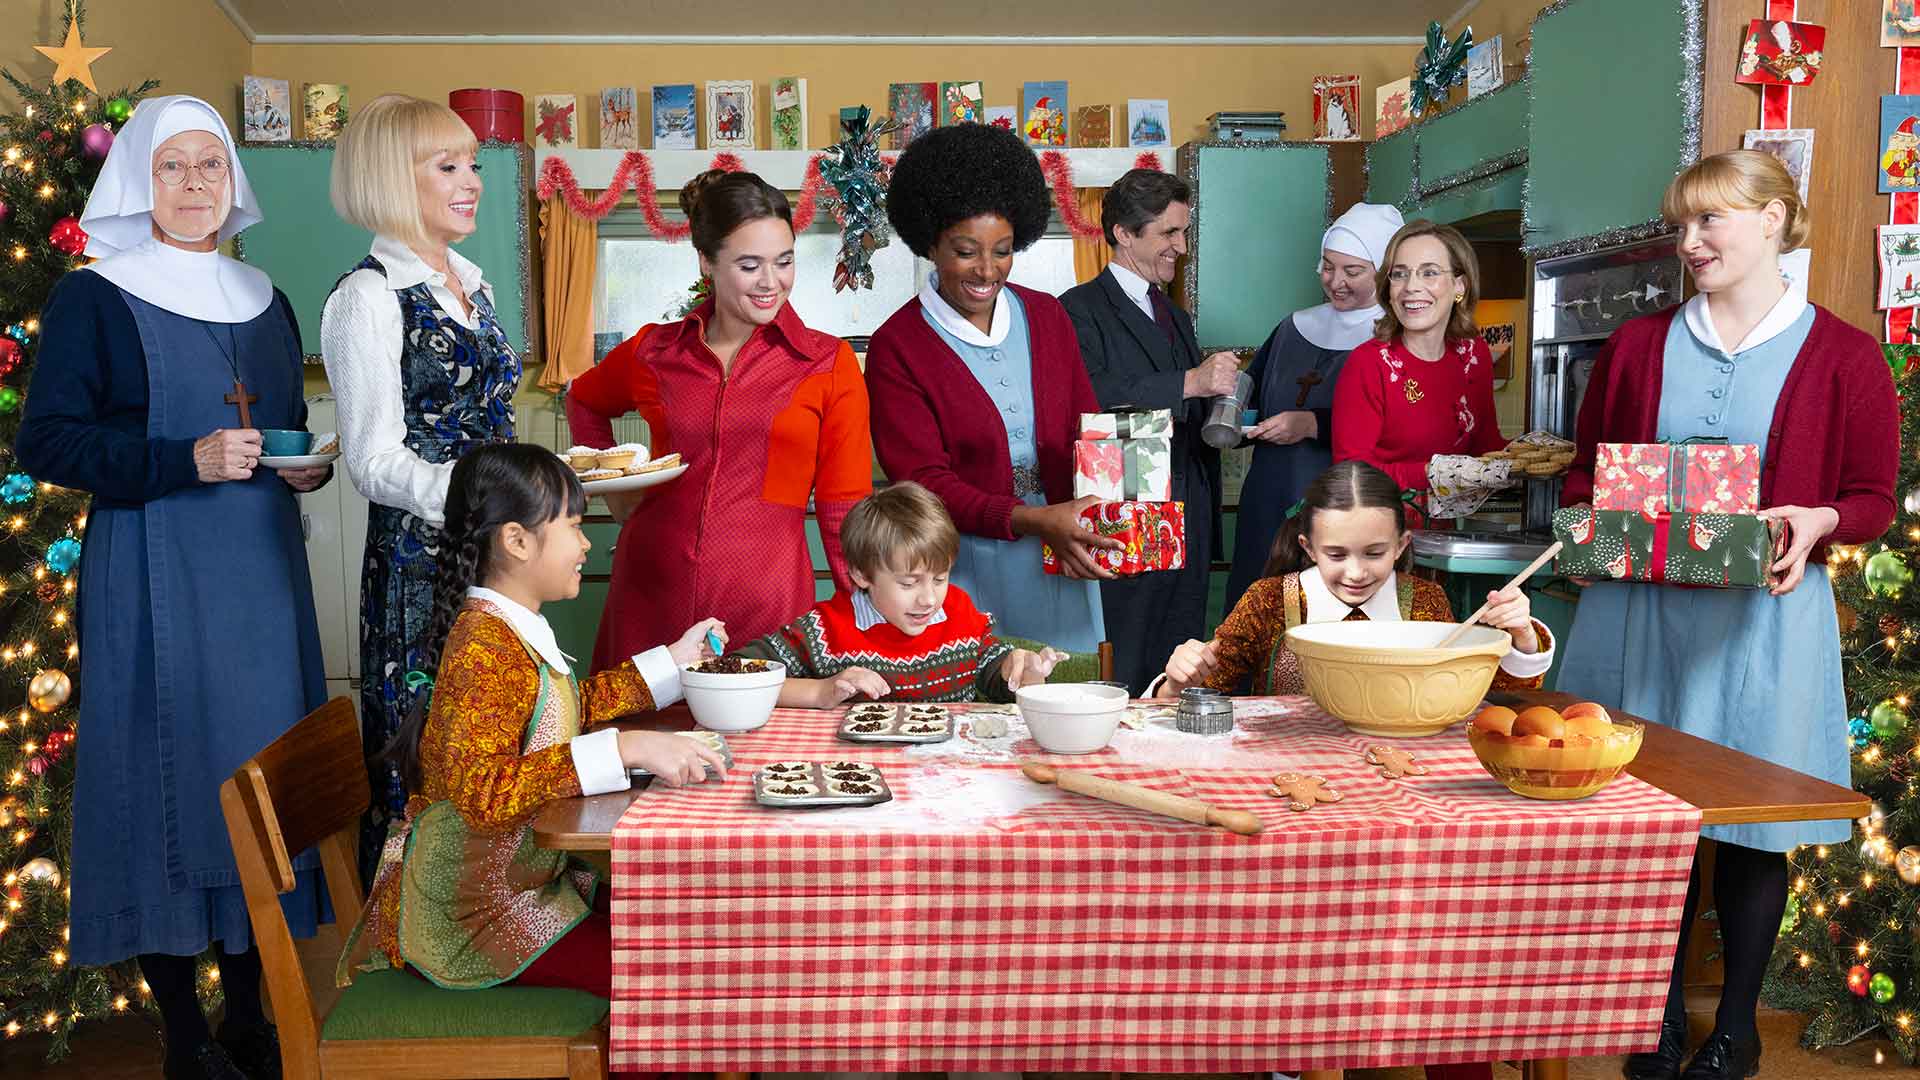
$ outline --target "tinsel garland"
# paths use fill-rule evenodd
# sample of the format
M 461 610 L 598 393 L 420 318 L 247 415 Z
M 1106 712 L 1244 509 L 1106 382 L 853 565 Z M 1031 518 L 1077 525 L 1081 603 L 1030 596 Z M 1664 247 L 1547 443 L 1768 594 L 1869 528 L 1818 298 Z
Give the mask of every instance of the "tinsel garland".
M 1041 170 L 1053 189 L 1053 197 L 1063 222 L 1074 236 L 1083 239 L 1103 238 L 1104 230 L 1098 222 L 1088 220 L 1080 213 L 1071 164 L 1064 152 L 1049 149 L 1040 155 Z M 1151 151 L 1144 151 L 1136 157 L 1133 168 L 1163 171 L 1159 157 Z
M 649 230 L 662 240 L 677 241 L 687 238 L 692 230 L 688 223 L 670 221 L 661 213 L 656 194 L 656 185 L 650 159 L 641 151 L 625 152 L 607 188 L 592 200 L 585 197 L 568 163 L 558 155 L 547 157 L 541 166 L 536 191 L 543 201 L 560 193 L 570 212 L 589 221 L 599 222 L 618 205 L 628 188 L 633 190 Z M 820 154 L 811 157 L 798 199 L 793 206 L 793 227 L 802 232 L 812 223 L 824 182 L 819 172 Z M 717 153 L 709 167 L 726 171 L 745 171 L 744 161 L 730 152 Z

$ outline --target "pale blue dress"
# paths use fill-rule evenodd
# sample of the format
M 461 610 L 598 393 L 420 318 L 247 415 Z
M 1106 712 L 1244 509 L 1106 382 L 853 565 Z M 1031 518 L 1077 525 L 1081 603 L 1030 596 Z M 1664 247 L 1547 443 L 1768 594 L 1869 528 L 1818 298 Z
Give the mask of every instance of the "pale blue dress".
M 1586 589 L 1577 610 L 1557 688 L 1581 698 L 1596 700 L 1842 786 L 1851 786 L 1839 634 L 1832 589 L 1825 567 L 1810 561 L 1800 586 L 1781 598 L 1759 589 L 1725 590 L 1628 583 L 1600 583 Z M 1708 436 L 1758 445 L 1764 460 L 1778 395 L 1815 318 L 1810 304 L 1788 330 L 1731 357 L 1698 341 L 1682 314 L 1674 318 L 1667 336 L 1657 436 L 1661 442 Z M 1799 844 L 1843 843 L 1852 833 L 1847 821 L 1708 826 L 1701 835 L 1755 849 L 1785 852 Z
M 1093 653 L 1105 636 L 1099 583 L 1046 574 L 1042 567 L 1042 542 L 1034 536 L 1008 541 L 963 534 L 950 580 L 969 594 L 979 609 L 993 616 L 998 634 L 1028 639 L 1074 653 Z M 1010 329 L 1000 345 L 972 345 L 951 334 L 929 311 L 922 316 L 965 365 L 993 401 L 1006 428 L 1009 451 L 1016 479 L 1014 494 L 1030 507 L 1047 505 L 1046 493 L 1039 489 L 1033 403 L 1030 341 L 1024 308 L 1012 290 L 1002 290 L 1001 299 L 1011 305 Z

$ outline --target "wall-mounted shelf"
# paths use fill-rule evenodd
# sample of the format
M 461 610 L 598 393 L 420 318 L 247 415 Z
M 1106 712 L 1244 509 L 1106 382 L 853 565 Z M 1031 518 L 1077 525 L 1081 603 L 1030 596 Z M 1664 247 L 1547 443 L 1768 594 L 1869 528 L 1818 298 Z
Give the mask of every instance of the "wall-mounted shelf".
M 1175 147 L 1152 148 L 1065 148 L 1077 187 L 1106 187 L 1135 166 L 1134 162 L 1142 152 L 1156 153 L 1164 169 L 1172 171 Z M 608 187 L 621 160 L 628 151 L 613 149 L 535 149 L 535 177 L 548 157 L 559 157 L 568 164 L 581 188 L 602 189 Z M 749 150 L 732 152 L 744 162 L 746 168 L 782 190 L 798 190 L 802 185 L 809 159 L 822 150 L 795 151 Z M 642 150 L 652 164 L 657 190 L 676 190 L 710 166 L 719 149 L 690 150 Z M 899 153 L 886 150 L 882 155 L 891 160 Z

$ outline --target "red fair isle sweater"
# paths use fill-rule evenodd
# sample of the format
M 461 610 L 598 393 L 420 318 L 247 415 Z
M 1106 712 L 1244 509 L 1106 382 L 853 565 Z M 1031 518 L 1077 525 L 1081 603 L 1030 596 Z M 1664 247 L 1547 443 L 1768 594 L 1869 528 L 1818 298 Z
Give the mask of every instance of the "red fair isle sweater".
M 977 700 L 1009 702 L 1013 699 L 1000 669 L 1012 647 L 995 639 L 991 614 L 980 611 L 962 589 L 950 586 L 943 608 L 947 618 L 926 628 L 920 635 L 910 636 L 884 621 L 864 631 L 858 630 L 851 594 L 841 593 L 816 605 L 784 628 L 755 640 L 737 652 L 742 656 L 784 663 L 793 678 L 828 679 L 849 668 L 858 666 L 878 673 L 891 686 L 890 701 L 966 702 Z

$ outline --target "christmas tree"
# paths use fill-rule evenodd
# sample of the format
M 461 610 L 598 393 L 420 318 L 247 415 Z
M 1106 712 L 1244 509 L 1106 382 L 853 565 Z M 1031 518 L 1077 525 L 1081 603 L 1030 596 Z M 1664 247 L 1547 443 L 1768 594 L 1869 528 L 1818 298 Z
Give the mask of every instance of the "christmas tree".
M 1871 814 L 1857 822 L 1853 840 L 1840 846 L 1804 847 L 1792 854 L 1789 900 L 1765 990 L 1768 1003 L 1810 1014 L 1802 1041 L 1811 1047 L 1845 1043 L 1873 1033 L 1884 1034 L 1909 1065 L 1920 1059 L 1920 848 L 1920 731 L 1910 721 L 1920 690 L 1920 586 L 1911 581 L 1920 557 L 1920 418 L 1919 346 L 1886 346 L 1900 400 L 1902 446 L 1893 527 L 1878 541 L 1857 547 L 1836 547 L 1828 559 L 1838 608 L 1849 717 L 1809 718 L 1812 723 L 1845 724 L 1850 742 L 1854 787 L 1874 800 Z
M 72 1027 L 91 1017 L 145 1006 L 144 986 L 133 964 L 110 969 L 79 969 L 69 962 L 67 939 L 74 759 L 80 672 L 75 614 L 77 569 L 89 495 L 38 482 L 17 468 L 12 453 L 39 342 L 39 314 L 58 278 L 82 264 L 86 236 L 77 222 L 116 131 L 155 82 L 109 94 L 92 93 L 87 63 L 102 50 L 81 49 L 82 10 L 76 1 L 68 8 L 60 46 L 41 50 L 59 63 L 54 82 L 39 88 L 1 70 L 21 104 L 19 112 L 0 111 L 0 897 L 0 1029 L 8 1038 L 38 1033 L 50 1037 L 50 1057 L 62 1056 Z

